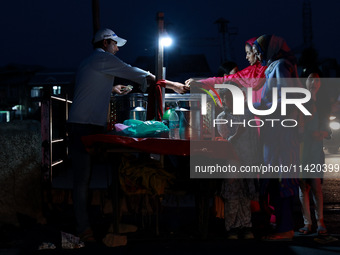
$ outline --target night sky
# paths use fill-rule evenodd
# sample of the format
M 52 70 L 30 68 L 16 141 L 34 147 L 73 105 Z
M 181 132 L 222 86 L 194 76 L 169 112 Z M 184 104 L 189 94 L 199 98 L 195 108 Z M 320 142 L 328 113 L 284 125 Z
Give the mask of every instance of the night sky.
M 303 42 L 302 23 L 302 10 L 303 0 L 267 0 L 245 1 L 212 0 L 208 1 L 170 0 L 146 1 L 122 1 L 100 0 L 100 27 L 109 27 L 120 36 L 128 40 L 127 44 L 121 49 L 117 56 L 128 63 L 133 63 L 138 56 L 146 55 L 153 56 L 155 51 L 157 27 L 156 18 L 157 12 L 164 12 L 166 29 L 174 36 L 174 47 L 167 49 L 166 54 L 206 54 L 212 72 L 216 70 L 221 60 L 221 36 L 218 32 L 218 27 L 214 22 L 221 17 L 230 21 L 229 26 L 238 32 L 230 37 L 232 52 L 231 57 L 242 68 L 248 65 L 245 59 L 244 48 L 244 42 L 249 38 L 267 33 L 272 33 L 285 38 L 291 49 L 301 46 Z M 17 0 L 15 1 L 3 1 L 0 10 L 0 23 L 2 35 L 0 42 L 1 49 L 0 68 L 10 63 L 30 65 L 38 65 L 55 68 L 76 68 L 82 59 L 92 52 L 91 40 L 93 31 L 91 0 Z M 319 51 L 320 58 L 329 57 L 336 58 L 340 64 L 339 34 L 340 16 L 340 0 L 311 0 L 313 32 L 315 46 Z

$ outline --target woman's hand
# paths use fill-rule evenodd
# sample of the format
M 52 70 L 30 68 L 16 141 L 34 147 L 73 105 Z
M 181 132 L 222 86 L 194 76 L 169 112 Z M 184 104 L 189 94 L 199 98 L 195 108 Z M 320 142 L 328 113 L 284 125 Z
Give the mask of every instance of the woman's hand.
M 186 93 L 186 92 L 190 91 L 190 86 L 188 86 L 178 82 L 166 81 L 166 87 L 170 89 L 171 89 L 177 93 L 182 94 Z
M 185 81 L 185 85 L 189 86 L 189 87 L 193 85 L 200 86 L 203 84 L 204 83 L 202 83 L 191 78 Z

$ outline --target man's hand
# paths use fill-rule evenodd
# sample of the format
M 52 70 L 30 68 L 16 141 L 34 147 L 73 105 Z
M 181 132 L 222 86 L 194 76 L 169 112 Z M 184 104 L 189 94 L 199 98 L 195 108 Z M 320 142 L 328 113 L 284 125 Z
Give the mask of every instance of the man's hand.
M 129 84 L 128 86 L 122 85 L 115 85 L 114 87 L 113 85 L 112 92 L 120 95 L 124 95 L 127 94 L 132 91 L 132 89 Z

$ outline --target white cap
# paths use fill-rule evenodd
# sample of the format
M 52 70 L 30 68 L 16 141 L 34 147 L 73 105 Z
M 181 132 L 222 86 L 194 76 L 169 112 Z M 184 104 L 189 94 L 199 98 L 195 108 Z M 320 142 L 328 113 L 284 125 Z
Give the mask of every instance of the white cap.
M 124 39 L 117 36 L 112 30 L 105 28 L 103 29 L 99 29 L 101 30 L 97 31 L 94 37 L 93 42 L 94 43 L 98 42 L 105 39 L 111 39 L 117 42 L 117 46 L 120 47 L 124 45 L 128 41 Z

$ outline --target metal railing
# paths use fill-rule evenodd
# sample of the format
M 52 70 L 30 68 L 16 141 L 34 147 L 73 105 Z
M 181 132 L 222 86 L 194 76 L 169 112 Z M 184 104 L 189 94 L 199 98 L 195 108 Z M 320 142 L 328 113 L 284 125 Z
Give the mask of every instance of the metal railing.
M 42 147 L 42 151 L 43 181 L 50 183 L 52 183 L 53 172 L 53 168 L 61 164 L 66 164 L 68 153 L 67 138 L 66 123 L 68 119 L 69 105 L 73 102 L 67 99 L 67 93 L 64 97 L 51 95 L 41 101 L 41 123 Z M 60 107 L 55 107 L 57 103 L 61 103 L 63 110 L 56 112 Z M 55 146 L 59 146 L 59 151 L 55 150 Z M 55 131 L 59 131 L 56 138 Z M 56 115 L 59 119 L 61 115 L 62 116 L 61 120 L 56 118 Z M 60 153 L 53 153 L 58 152 Z

